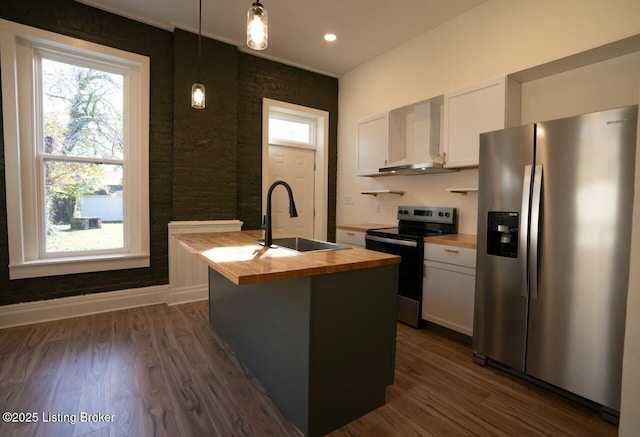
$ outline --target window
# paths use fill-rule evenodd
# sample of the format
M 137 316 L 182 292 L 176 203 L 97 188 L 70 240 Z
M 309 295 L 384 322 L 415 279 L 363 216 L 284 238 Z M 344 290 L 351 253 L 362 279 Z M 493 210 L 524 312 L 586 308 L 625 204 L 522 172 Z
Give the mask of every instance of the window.
M 124 135 L 124 90 L 123 85 L 126 72 L 109 73 L 100 65 L 82 66 L 74 59 L 39 49 L 35 51 L 36 90 L 36 137 L 43 140 L 42 147 L 37 147 L 36 157 L 39 180 L 45 181 L 38 186 L 38 198 L 44 199 L 44 212 L 41 225 L 42 257 L 60 256 L 64 253 L 115 250 L 124 248 L 124 217 L 111 214 L 111 207 L 122 213 L 123 191 Z M 93 196 L 94 203 L 86 202 L 87 196 Z M 105 221 L 105 213 L 110 215 Z
M 315 145 L 315 118 L 311 118 L 302 116 L 297 116 L 284 112 L 276 110 L 272 110 L 269 114 L 269 142 L 273 144 L 292 143 L 302 144 L 311 146 Z
M 148 114 L 149 60 L 145 57 L 51 33 L 0 19 L 0 55 L 2 82 L 10 269 L 10 279 L 149 266 L 148 169 Z

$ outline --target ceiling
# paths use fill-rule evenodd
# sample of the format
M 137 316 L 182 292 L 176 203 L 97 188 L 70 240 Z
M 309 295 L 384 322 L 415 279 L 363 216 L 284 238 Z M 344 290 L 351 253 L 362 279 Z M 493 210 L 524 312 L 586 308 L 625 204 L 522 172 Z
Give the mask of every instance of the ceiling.
M 246 14 L 253 0 L 202 0 L 202 32 L 205 36 L 235 45 L 241 49 L 264 57 L 336 77 L 460 15 L 487 0 L 261 0 L 269 18 L 269 47 L 261 52 L 254 52 L 246 47 Z M 198 0 L 76 0 L 89 5 L 172 31 L 175 27 L 198 33 Z M 329 32 L 336 34 L 339 39 L 331 44 L 323 40 L 323 35 Z

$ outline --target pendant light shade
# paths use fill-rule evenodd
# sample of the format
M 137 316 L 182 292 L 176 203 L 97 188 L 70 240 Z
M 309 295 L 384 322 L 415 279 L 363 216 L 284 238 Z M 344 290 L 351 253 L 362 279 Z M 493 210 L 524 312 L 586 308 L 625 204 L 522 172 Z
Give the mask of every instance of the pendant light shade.
M 248 11 L 247 16 L 247 44 L 251 49 L 258 50 L 263 50 L 267 48 L 268 42 L 268 24 L 267 11 L 260 2 L 256 1 L 252 5 Z
M 205 109 L 205 88 L 203 84 L 199 83 L 195 83 L 192 85 L 191 102 L 191 106 L 196 109 Z
M 191 96 L 191 106 L 196 109 L 205 109 L 205 89 L 204 85 L 200 83 L 200 74 L 201 52 L 201 42 L 202 4 L 202 0 L 199 0 L 199 20 L 198 43 L 198 51 L 197 74 L 197 82 L 192 85 Z

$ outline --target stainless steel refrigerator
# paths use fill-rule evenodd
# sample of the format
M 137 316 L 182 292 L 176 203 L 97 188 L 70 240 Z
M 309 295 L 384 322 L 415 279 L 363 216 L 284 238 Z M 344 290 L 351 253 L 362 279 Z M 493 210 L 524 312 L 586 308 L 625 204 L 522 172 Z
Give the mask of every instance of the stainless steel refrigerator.
M 480 136 L 478 239 L 473 344 L 475 362 L 500 364 L 601 405 L 605 416 L 614 421 L 620 409 L 623 346 L 627 296 L 636 145 L 637 105 L 487 133 Z

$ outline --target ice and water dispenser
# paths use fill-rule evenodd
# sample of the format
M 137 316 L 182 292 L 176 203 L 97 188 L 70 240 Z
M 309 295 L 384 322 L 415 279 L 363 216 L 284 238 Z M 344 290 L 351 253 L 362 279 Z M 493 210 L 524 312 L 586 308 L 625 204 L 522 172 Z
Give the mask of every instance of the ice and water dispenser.
M 518 238 L 519 216 L 519 212 L 488 212 L 487 247 L 487 253 L 491 255 L 514 258 L 517 258 L 518 248 Z

